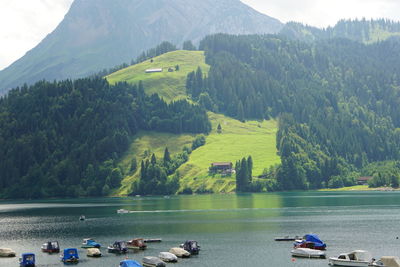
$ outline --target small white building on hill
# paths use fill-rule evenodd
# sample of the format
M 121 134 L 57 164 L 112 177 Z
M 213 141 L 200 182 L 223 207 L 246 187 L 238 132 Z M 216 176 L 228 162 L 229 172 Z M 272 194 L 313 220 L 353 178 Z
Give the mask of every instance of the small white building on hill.
M 146 68 L 145 73 L 152 73 L 161 72 L 164 70 L 161 68 L 156 68 L 152 69 L 147 69 Z

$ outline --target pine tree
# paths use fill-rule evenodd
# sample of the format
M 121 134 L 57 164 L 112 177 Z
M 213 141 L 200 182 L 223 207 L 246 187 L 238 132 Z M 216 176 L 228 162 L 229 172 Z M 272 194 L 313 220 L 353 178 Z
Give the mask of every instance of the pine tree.
M 153 152 L 151 159 L 151 164 L 154 165 L 157 163 L 156 157 L 154 153 Z
M 244 110 L 243 105 L 241 101 L 239 101 L 239 104 L 237 110 L 237 117 L 239 121 L 243 122 L 245 121 Z
M 164 160 L 164 165 L 170 162 L 171 160 L 170 154 L 167 147 L 166 146 L 164 153 L 163 162 Z
M 217 132 L 220 133 L 222 132 L 222 128 L 220 124 L 220 122 L 217 127 Z

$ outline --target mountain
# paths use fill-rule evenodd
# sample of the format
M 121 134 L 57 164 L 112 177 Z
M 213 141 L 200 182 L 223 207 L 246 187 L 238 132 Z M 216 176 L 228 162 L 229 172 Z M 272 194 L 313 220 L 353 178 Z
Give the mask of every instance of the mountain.
M 135 58 L 142 52 L 157 45 L 162 41 L 169 41 L 178 45 L 187 40 L 197 42 L 206 35 L 219 32 L 235 34 L 264 33 L 276 33 L 283 27 L 282 23 L 256 11 L 238 0 L 112 0 L 75 0 L 64 19 L 53 32 L 46 37 L 41 43 L 7 68 L 0 72 L 0 95 L 5 93 L 12 87 L 19 86 L 25 83 L 29 84 L 42 79 L 48 80 L 83 77 L 103 69 L 112 67 Z
M 279 33 L 290 38 L 307 42 L 317 41 L 323 39 L 343 38 L 367 44 L 386 40 L 386 39 L 400 36 L 400 23 L 389 20 L 382 19 L 374 20 L 368 20 L 364 19 L 360 20 L 341 20 L 333 27 L 329 27 L 325 29 L 321 29 L 295 22 L 290 22 L 285 25 Z

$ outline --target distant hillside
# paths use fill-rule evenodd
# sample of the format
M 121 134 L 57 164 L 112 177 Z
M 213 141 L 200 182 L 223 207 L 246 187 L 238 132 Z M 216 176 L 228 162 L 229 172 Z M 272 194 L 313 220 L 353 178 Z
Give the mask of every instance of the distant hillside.
M 368 44 L 385 40 L 392 37 L 400 37 L 400 23 L 388 20 L 381 19 L 379 20 L 341 20 L 333 27 L 329 27 L 325 29 L 321 29 L 295 22 L 289 22 L 283 27 L 280 33 L 290 38 L 307 42 L 325 39 L 340 38 L 344 38 Z
M 5 93 L 10 88 L 26 83 L 31 83 L 43 79 L 49 80 L 82 77 L 136 58 L 140 53 L 153 47 L 164 41 L 169 41 L 177 45 L 181 44 L 186 40 L 197 42 L 206 35 L 220 32 L 236 34 L 263 33 L 277 33 L 284 25 L 278 21 L 254 10 L 238 0 L 111 0 L 75 0 L 65 18 L 54 31 L 50 34 L 37 46 L 0 73 L 0 95 Z
M 142 80 L 146 93 L 150 94 L 157 93 L 166 100 L 172 100 L 187 97 L 185 84 L 187 75 L 189 72 L 194 71 L 199 67 L 207 73 L 210 67 L 205 62 L 204 51 L 182 51 L 173 51 L 143 62 L 118 71 L 107 76 L 106 79 L 112 84 L 125 81 L 132 84 L 135 84 Z M 154 69 L 162 67 L 163 71 L 158 73 L 144 73 L 148 69 Z M 178 66 L 178 70 L 175 70 L 176 66 Z M 171 68 L 171 72 L 167 71 Z

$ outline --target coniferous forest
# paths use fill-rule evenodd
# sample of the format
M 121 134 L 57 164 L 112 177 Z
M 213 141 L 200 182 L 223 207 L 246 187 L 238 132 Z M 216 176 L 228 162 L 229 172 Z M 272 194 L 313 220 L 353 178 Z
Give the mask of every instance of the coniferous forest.
M 231 116 L 241 120 L 279 118 L 279 131 L 277 137 L 277 144 L 282 162 L 277 171 L 276 177 L 278 185 L 281 190 L 319 188 L 328 186 L 354 184 L 354 173 L 373 162 L 399 159 L 400 132 L 400 99 L 399 74 L 400 51 L 399 40 L 395 38 L 369 45 L 345 39 L 337 39 L 323 40 L 312 43 L 305 43 L 278 36 L 235 36 L 220 34 L 207 37 L 200 43 L 200 49 L 206 50 L 206 62 L 212 66 L 207 77 L 200 69 L 187 75 L 187 92 L 205 108 Z
M 96 78 L 73 81 L 49 82 L 42 81 L 28 88 L 27 86 L 10 91 L 8 95 L 0 100 L 0 180 L 0 196 L 4 198 L 20 198 L 98 196 L 109 194 L 111 190 L 120 186 L 122 175 L 117 165 L 117 161 L 126 150 L 134 134 L 139 130 L 150 130 L 177 133 L 206 133 L 211 129 L 206 112 L 202 108 L 182 100 L 168 104 L 156 95 L 146 96 L 142 84 L 132 86 L 122 82 L 111 87 L 104 79 Z

